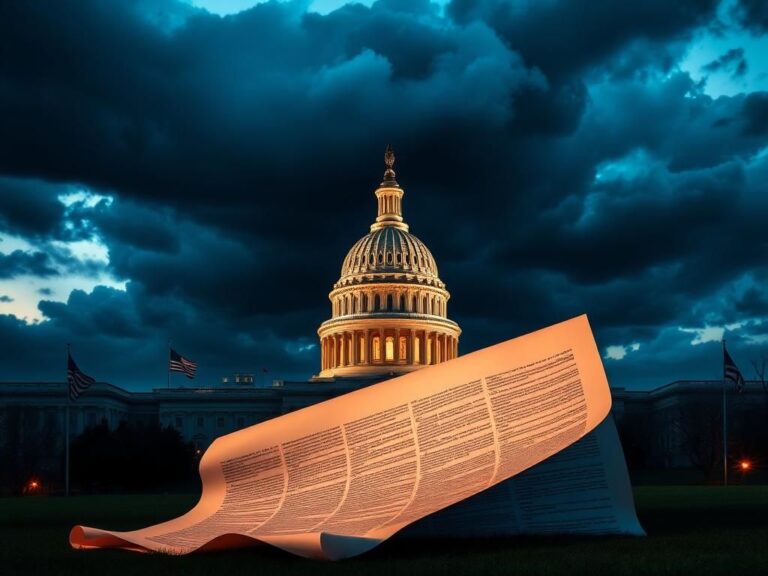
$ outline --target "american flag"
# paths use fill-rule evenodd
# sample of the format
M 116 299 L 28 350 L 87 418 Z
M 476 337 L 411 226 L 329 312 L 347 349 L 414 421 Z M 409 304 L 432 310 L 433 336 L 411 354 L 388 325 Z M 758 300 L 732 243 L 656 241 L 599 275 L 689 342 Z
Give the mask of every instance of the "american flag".
M 737 392 L 742 392 L 745 384 L 743 376 L 728 352 L 724 345 L 723 349 L 724 355 L 724 380 L 734 384 Z
M 197 367 L 197 363 L 191 360 L 185 358 L 172 349 L 170 349 L 170 359 L 169 370 L 173 372 L 182 372 L 190 379 L 194 378 Z
M 70 400 L 74 401 L 88 388 L 95 383 L 95 379 L 87 375 L 80 370 L 69 352 L 68 355 L 68 363 L 67 378 L 69 386 L 69 394 Z

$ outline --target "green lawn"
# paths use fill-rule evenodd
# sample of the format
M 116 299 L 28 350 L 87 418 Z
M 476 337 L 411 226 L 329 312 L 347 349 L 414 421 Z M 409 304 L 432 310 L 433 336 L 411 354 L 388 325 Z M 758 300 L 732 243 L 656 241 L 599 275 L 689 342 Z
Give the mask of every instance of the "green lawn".
M 635 489 L 639 516 L 649 536 L 645 538 L 516 538 L 475 541 L 389 541 L 359 558 L 333 563 L 304 560 L 266 546 L 230 552 L 174 557 L 109 550 L 74 551 L 68 546 L 68 530 L 76 523 L 115 529 L 135 529 L 179 515 L 194 504 L 197 496 L 169 495 L 0 498 L 0 575 L 60 574 L 77 576 L 130 574 L 139 576 L 204 575 L 214 576 L 308 574 L 382 574 L 518 574 L 522 575 L 677 574 L 761 574 L 768 569 L 768 486 L 705 487 L 646 487 Z

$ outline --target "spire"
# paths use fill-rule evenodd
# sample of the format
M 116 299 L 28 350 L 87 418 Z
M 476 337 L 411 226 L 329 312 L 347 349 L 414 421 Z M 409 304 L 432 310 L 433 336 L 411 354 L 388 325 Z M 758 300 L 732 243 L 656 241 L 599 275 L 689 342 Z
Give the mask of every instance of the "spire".
M 386 167 L 382 184 L 382 186 L 398 186 L 398 185 L 395 179 L 395 172 L 393 168 L 395 161 L 395 156 L 392 147 L 388 143 L 384 156 L 384 160 Z
M 375 193 L 378 201 L 378 215 L 375 222 L 371 227 L 372 232 L 387 226 L 394 227 L 408 232 L 408 225 L 403 222 L 401 203 L 404 192 L 395 179 L 395 172 L 393 168 L 395 161 L 395 156 L 391 145 L 387 145 L 384 157 L 384 162 L 386 167 L 383 180 Z

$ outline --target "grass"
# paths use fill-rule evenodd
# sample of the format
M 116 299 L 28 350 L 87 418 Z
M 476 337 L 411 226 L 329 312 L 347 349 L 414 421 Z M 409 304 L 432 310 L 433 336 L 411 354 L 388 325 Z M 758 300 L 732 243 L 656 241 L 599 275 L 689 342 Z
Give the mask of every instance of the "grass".
M 379 575 L 432 574 L 579 575 L 748 574 L 762 574 L 768 565 L 768 486 L 702 487 L 667 487 L 643 486 L 635 489 L 639 517 L 649 536 L 645 538 L 600 537 L 590 538 L 558 537 L 534 538 L 530 537 L 473 541 L 389 541 L 363 556 L 336 563 L 307 561 L 269 547 L 175 557 L 110 550 L 75 551 L 68 546 L 68 530 L 76 523 L 114 529 L 135 529 L 174 517 L 188 510 L 198 497 L 189 495 L 154 495 L 0 498 L 0 575 L 51 574 L 81 576 L 123 575 L 253 575 L 330 574 L 352 574 Z

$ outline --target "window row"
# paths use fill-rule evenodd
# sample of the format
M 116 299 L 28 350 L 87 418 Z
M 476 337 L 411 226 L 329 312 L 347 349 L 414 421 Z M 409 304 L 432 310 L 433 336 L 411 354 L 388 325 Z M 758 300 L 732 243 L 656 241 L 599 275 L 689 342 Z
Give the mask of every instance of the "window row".
M 419 266 L 423 268 L 429 265 L 424 256 L 413 253 L 407 253 L 387 251 L 386 252 L 378 251 L 378 253 L 370 253 L 362 255 L 359 254 L 355 257 L 354 264 L 357 268 L 363 265 L 374 266 L 377 264 L 397 265 L 410 264 L 412 267 Z
M 398 295 L 393 293 L 373 294 L 361 293 L 363 294 L 349 294 L 334 298 L 332 305 L 332 317 L 368 312 L 395 311 L 417 313 L 434 315 L 443 317 L 447 316 L 447 301 L 434 293 L 420 296 L 415 295 L 407 296 L 403 294 Z

